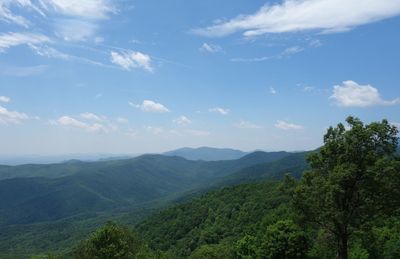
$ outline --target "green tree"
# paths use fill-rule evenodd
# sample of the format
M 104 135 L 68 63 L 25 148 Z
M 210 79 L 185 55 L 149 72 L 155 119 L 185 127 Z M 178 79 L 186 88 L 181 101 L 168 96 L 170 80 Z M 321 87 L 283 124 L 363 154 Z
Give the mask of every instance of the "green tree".
M 134 258 L 142 248 L 142 244 L 141 243 L 134 233 L 127 228 L 116 224 L 112 222 L 108 222 L 105 226 L 99 229 L 88 239 L 80 243 L 73 253 L 74 257 L 78 259 L 101 259 L 105 258 L 110 259 L 116 258 L 114 259 Z
M 258 250 L 257 238 L 253 236 L 246 234 L 245 236 L 236 243 L 236 252 L 239 257 L 245 259 L 249 259 L 256 258 Z
M 272 225 L 268 226 L 267 230 L 264 237 L 263 241 L 259 250 L 259 258 L 278 259 L 284 259 L 305 258 L 308 246 L 306 236 L 304 232 L 296 225 L 290 220 L 281 220 Z
M 212 259 L 216 258 L 221 259 L 229 259 L 234 258 L 234 254 L 230 246 L 225 245 L 221 244 L 208 244 L 210 245 L 205 245 L 201 246 L 194 251 L 190 256 L 189 258 L 194 259 Z
M 324 145 L 319 151 L 312 154 L 308 157 L 311 169 L 304 174 L 298 185 L 294 188 L 293 197 L 294 204 L 305 220 L 315 224 L 319 227 L 331 233 L 337 243 L 337 254 L 340 259 L 348 259 L 348 242 L 353 231 L 375 217 L 385 215 L 389 215 L 400 205 L 400 173 L 399 158 L 395 155 L 398 142 L 398 130 L 386 120 L 365 125 L 358 118 L 348 117 L 347 122 L 350 127 L 346 128 L 343 124 L 338 124 L 336 128 L 330 127 L 324 137 Z

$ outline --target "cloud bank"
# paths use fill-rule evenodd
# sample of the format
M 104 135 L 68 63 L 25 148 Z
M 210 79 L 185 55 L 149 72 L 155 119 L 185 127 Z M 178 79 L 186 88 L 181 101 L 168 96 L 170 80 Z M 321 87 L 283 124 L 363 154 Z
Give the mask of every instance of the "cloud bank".
M 265 5 L 254 14 L 246 15 L 240 15 L 228 21 L 215 24 L 205 28 L 194 29 L 193 32 L 200 35 L 212 37 L 221 37 L 240 32 L 246 37 L 252 37 L 270 33 L 285 33 L 315 30 L 324 33 L 330 33 L 348 31 L 358 26 L 386 19 L 400 14 L 400 0 L 365 0 L 361 1 L 349 0 L 286 0 L 279 4 Z

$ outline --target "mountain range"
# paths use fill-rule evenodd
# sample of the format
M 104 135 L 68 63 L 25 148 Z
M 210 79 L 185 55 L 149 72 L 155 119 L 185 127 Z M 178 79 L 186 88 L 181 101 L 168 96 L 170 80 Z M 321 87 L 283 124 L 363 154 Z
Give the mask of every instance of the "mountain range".
M 0 251 L 7 251 L 16 247 L 12 247 L 13 233 L 22 226 L 30 231 L 18 236 L 18 240 L 24 240 L 24 235 L 39 235 L 38 231 L 45 229 L 55 228 L 70 229 L 65 227 L 67 221 L 71 231 L 65 234 L 71 238 L 74 226 L 85 223 L 83 229 L 87 228 L 87 232 L 93 229 L 104 218 L 121 217 L 132 223 L 136 223 L 140 215 L 150 214 L 154 211 L 172 204 L 178 203 L 188 197 L 200 194 L 210 189 L 215 189 L 221 186 L 232 185 L 264 179 L 279 179 L 286 173 L 292 173 L 298 177 L 307 166 L 305 159 L 307 152 L 292 153 L 286 152 L 265 152 L 259 151 L 243 155 L 239 159 L 220 160 L 226 152 L 225 158 L 232 154 L 232 150 L 215 150 L 203 148 L 199 150 L 191 150 L 186 154 L 191 153 L 194 160 L 189 160 L 179 156 L 172 156 L 173 151 L 167 155 L 143 155 L 135 158 L 89 162 L 73 160 L 55 164 L 31 164 L 15 166 L 0 166 L 0 231 L 5 239 L 0 239 Z M 200 156 L 195 159 L 194 153 L 199 153 L 211 150 L 212 154 Z M 57 248 L 62 243 L 65 247 L 64 240 L 60 240 L 61 243 L 53 242 L 49 242 L 49 246 Z M 21 247 L 25 251 L 29 251 L 29 247 Z M 177 153 L 185 154 L 182 150 Z M 207 157 L 211 161 L 205 161 Z

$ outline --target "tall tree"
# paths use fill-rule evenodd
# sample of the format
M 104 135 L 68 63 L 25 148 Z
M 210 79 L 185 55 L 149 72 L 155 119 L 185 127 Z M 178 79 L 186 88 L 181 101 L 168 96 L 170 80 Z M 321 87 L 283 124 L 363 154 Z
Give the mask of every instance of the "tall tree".
M 343 259 L 348 259 L 348 241 L 353 231 L 369 220 L 382 215 L 389 215 L 400 205 L 400 163 L 396 153 L 398 141 L 398 130 L 386 120 L 365 125 L 358 118 L 347 117 L 348 128 L 339 123 L 336 128 L 330 127 L 324 137 L 324 146 L 308 157 L 311 169 L 305 173 L 293 192 L 294 204 L 304 217 L 305 220 L 315 224 L 331 233 L 336 240 L 338 258 Z

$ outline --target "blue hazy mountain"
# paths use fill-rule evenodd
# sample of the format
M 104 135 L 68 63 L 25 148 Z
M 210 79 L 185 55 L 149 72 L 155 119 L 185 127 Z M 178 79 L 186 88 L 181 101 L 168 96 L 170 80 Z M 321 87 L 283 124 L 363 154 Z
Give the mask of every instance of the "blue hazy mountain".
M 231 160 L 238 159 L 244 156 L 249 153 L 234 149 L 226 148 L 216 148 L 208 147 L 190 148 L 186 147 L 175 150 L 170 151 L 163 153 L 163 155 L 172 156 L 179 156 L 185 158 L 189 160 L 199 160 L 210 161 L 227 160 Z

